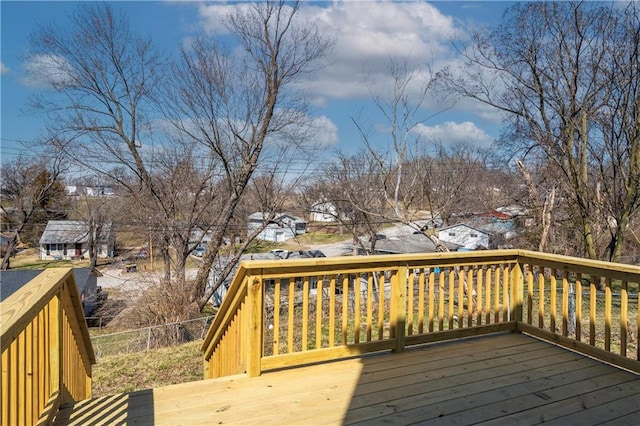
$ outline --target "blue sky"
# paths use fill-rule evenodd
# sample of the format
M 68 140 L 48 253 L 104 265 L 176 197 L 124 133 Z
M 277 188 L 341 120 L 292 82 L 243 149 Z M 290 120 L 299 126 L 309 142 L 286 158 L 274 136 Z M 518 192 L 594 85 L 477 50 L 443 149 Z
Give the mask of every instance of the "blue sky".
M 328 153 L 339 151 L 353 153 L 363 145 L 351 118 L 355 117 L 373 132 L 381 146 L 388 140 L 384 121 L 371 102 L 371 91 L 382 96 L 391 87 L 386 65 L 390 59 L 398 61 L 407 59 L 416 64 L 429 63 L 434 70 L 459 64 L 461 60 L 452 48 L 453 40 L 464 40 L 475 26 L 497 25 L 510 2 L 454 1 L 442 2 L 406 1 L 401 2 L 347 1 L 343 2 L 304 2 L 300 14 L 316 23 L 320 29 L 333 37 L 336 43 L 329 64 L 303 85 L 313 104 L 312 114 L 321 131 L 317 137 Z M 1 139 L 0 154 L 4 162 L 17 154 L 29 154 L 18 142 L 36 140 L 43 130 L 42 118 L 27 112 L 28 100 L 36 84 L 24 73 L 30 60 L 26 56 L 29 36 L 39 24 L 68 25 L 67 17 L 77 6 L 76 2 L 1 1 L 1 6 Z M 204 30 L 213 35 L 222 37 L 218 23 L 221 10 L 231 6 L 223 2 L 188 2 L 113 1 L 111 6 L 126 13 L 134 29 L 144 35 L 151 36 L 154 42 L 170 53 L 197 31 Z M 419 127 L 424 140 L 452 143 L 464 141 L 483 146 L 488 146 L 500 130 L 500 115 L 486 107 L 462 100 L 446 111 L 428 120 Z M 443 108 L 434 98 L 428 101 L 421 115 L 427 117 Z M 369 83 L 365 84 L 365 75 L 369 76 Z

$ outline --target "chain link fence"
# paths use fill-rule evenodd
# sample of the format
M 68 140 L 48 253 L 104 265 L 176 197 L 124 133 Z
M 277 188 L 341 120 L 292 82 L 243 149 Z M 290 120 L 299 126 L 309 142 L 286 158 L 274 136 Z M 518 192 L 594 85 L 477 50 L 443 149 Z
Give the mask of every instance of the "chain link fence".
M 91 340 L 96 357 L 142 352 L 160 348 L 172 346 L 203 339 L 211 323 L 213 316 L 209 316 L 196 319 L 126 331 L 92 337 Z

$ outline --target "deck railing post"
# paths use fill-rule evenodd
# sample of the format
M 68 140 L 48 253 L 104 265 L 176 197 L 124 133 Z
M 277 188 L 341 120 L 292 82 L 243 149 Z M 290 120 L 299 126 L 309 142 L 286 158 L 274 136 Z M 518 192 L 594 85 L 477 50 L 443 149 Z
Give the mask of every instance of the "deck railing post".
M 405 346 L 406 330 L 406 319 L 407 315 L 406 311 L 407 299 L 408 269 L 406 266 L 400 266 L 392 277 L 391 286 L 390 319 L 390 329 L 391 337 L 395 338 L 396 344 L 393 352 L 402 352 Z
M 248 327 L 247 340 L 244 346 L 247 351 L 247 376 L 254 377 L 261 375 L 261 361 L 263 349 L 263 336 L 264 332 L 263 309 L 263 281 L 261 276 L 252 275 L 248 277 L 248 313 L 247 317 Z
M 510 317 L 511 321 L 523 322 L 523 303 L 524 281 L 524 276 L 520 262 L 516 262 L 513 266 L 511 272 L 511 276 L 510 313 Z
M 62 365 L 63 365 L 62 342 L 62 305 L 58 294 L 51 299 L 49 307 L 49 350 L 50 374 L 49 397 L 61 391 L 62 387 L 61 385 L 63 376 Z

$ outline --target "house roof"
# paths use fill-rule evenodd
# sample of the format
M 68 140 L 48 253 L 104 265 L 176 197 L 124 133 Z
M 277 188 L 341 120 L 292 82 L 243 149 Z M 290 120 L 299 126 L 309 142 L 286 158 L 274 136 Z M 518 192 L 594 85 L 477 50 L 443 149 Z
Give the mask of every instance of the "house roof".
M 441 228 L 440 228 L 439 232 L 461 227 L 465 227 L 469 229 L 477 231 L 487 235 L 491 235 L 491 232 L 481 229 L 480 228 L 468 225 L 465 223 L 460 223 L 453 225 Z
M 277 222 L 283 220 L 281 219 L 287 217 L 292 219 L 296 222 L 306 222 L 305 220 L 289 214 L 285 213 L 275 213 L 274 217 L 271 222 Z M 259 221 L 264 221 L 269 215 L 269 213 L 261 212 L 256 212 L 248 216 L 248 220 Z
M 40 239 L 40 244 L 73 243 L 83 243 L 88 241 L 88 227 L 86 223 L 82 221 L 58 220 L 51 220 L 48 223 Z M 104 240 L 104 233 L 109 232 L 105 231 L 101 237 Z
M 3 271 L 0 275 L 0 302 L 6 299 L 26 284 L 44 271 L 41 268 L 37 270 L 11 270 Z M 73 273 L 78 291 L 81 294 L 84 290 L 90 276 L 94 274 L 97 276 L 103 276 L 97 269 L 89 268 L 73 268 Z
M 88 241 L 88 228 L 85 222 L 79 221 L 52 221 L 54 220 L 48 222 L 46 227 L 40 239 L 40 244 L 65 243 L 80 243 Z
M 436 246 L 432 240 L 423 234 L 411 234 L 413 235 L 399 236 L 377 240 L 375 247 L 375 252 L 382 252 L 392 254 L 421 253 L 426 252 L 437 252 Z M 444 241 L 442 242 L 449 250 L 454 251 L 461 247 L 460 245 Z
M 501 220 L 507 220 L 512 219 L 512 215 L 502 212 L 495 210 L 492 211 L 483 213 L 479 216 L 486 218 L 493 218 Z

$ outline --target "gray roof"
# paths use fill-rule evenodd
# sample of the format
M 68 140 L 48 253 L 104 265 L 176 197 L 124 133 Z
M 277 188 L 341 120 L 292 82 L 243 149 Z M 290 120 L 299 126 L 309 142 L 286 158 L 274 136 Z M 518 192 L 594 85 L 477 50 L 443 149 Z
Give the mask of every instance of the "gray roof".
M 435 252 L 437 251 L 434 242 L 429 238 L 422 234 L 411 234 L 413 235 L 400 236 L 376 240 L 375 251 L 379 253 L 400 254 L 414 253 Z M 454 251 L 456 250 L 461 246 L 456 244 L 446 242 L 442 242 L 449 250 Z
M 61 220 L 51 220 L 48 223 L 40 239 L 40 244 L 80 243 L 84 243 L 88 241 L 88 226 L 84 221 Z M 104 225 L 100 239 L 105 240 L 110 228 L 110 225 Z
M 40 240 L 40 244 L 74 243 L 80 243 L 87 242 L 88 238 L 88 227 L 85 222 L 79 221 L 55 221 L 53 220 L 48 222 Z
M 461 222 L 456 224 L 444 227 L 439 229 L 440 232 L 454 228 L 463 227 L 465 227 L 488 235 L 492 235 L 490 231 L 486 230 L 482 227 L 468 225 L 468 224 Z
M 41 269 L 37 270 L 12 270 L 2 271 L 0 274 L 0 301 L 4 301 L 6 299 L 30 281 L 40 274 L 44 270 Z M 89 278 L 92 273 L 102 276 L 100 272 L 91 268 L 73 268 L 74 279 L 79 293 L 82 293 L 87 283 Z

